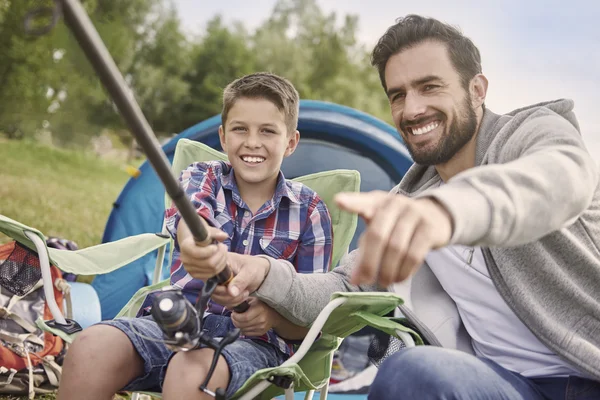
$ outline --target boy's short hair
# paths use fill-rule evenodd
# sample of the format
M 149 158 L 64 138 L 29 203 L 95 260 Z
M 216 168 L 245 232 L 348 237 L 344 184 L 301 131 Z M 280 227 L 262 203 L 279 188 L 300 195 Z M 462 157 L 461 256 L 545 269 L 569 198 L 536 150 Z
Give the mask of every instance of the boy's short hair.
M 235 80 L 226 86 L 223 92 L 223 107 L 221 115 L 222 123 L 224 127 L 230 110 L 238 99 L 243 98 L 263 98 L 273 103 L 283 113 L 287 129 L 289 134 L 296 131 L 298 123 L 299 105 L 299 94 L 290 81 L 277 75 L 265 72 L 259 72 L 244 76 Z

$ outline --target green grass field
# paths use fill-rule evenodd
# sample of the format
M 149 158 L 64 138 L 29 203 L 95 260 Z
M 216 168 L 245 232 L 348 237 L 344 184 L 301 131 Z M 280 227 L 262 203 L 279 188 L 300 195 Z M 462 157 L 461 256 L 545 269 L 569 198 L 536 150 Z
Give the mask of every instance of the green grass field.
M 58 149 L 26 141 L 12 141 L 0 139 L 0 214 L 36 228 L 48 236 L 56 236 L 75 241 L 80 248 L 100 243 L 104 228 L 113 203 L 129 178 L 122 165 L 114 161 L 106 161 L 86 153 Z
M 11 141 L 0 138 L 0 214 L 36 228 L 48 236 L 56 236 L 75 241 L 81 248 L 100 243 L 105 224 L 113 203 L 129 178 L 122 165 L 115 161 L 102 160 L 92 155 L 81 152 L 62 150 L 26 141 Z M 0 399 L 12 400 L 23 399 L 28 397 L 0 396 Z M 50 396 L 36 396 L 36 399 L 51 400 L 56 397 Z M 0 235 L 0 243 L 7 241 L 8 237 Z

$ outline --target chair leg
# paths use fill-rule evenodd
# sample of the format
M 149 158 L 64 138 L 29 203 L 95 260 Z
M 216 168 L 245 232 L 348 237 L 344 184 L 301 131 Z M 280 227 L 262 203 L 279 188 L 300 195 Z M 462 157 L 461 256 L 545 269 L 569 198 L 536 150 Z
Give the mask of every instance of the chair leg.
M 294 390 L 293 386 L 285 390 L 285 400 L 294 400 Z
M 305 395 L 305 400 L 312 400 L 314 395 L 314 390 L 308 390 Z
M 320 400 L 325 400 L 327 399 L 329 384 L 329 382 L 326 382 L 324 386 L 320 389 Z

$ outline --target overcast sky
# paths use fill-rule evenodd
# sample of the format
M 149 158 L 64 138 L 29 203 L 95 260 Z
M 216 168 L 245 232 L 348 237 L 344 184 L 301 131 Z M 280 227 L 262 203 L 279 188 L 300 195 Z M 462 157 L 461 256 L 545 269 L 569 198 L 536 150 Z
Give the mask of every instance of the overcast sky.
M 594 0 L 504 0 L 478 1 L 456 0 L 431 0 L 409 1 L 387 0 L 317 0 L 325 12 L 336 11 L 339 21 L 344 14 L 355 14 L 359 16 L 359 39 L 370 48 L 387 28 L 400 16 L 413 13 L 434 17 L 460 27 L 477 45 L 482 55 L 483 72 L 488 77 L 489 86 L 486 104 L 494 112 L 501 113 L 533 103 L 560 98 L 572 98 L 575 102 L 575 111 L 579 121 L 584 139 L 596 160 L 600 164 L 600 48 L 600 1 Z M 203 32 L 207 20 L 220 13 L 226 21 L 241 20 L 251 30 L 262 23 L 270 14 L 277 0 L 224 0 L 220 1 L 172 0 L 177 8 L 185 30 L 193 34 Z

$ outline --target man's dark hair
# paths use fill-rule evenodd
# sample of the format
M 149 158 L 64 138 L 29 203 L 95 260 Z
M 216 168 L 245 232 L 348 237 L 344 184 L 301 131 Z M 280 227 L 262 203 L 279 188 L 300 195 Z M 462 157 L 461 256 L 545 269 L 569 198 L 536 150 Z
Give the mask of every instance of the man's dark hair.
M 390 27 L 379 40 L 372 52 L 371 64 L 377 68 L 383 88 L 387 90 L 385 79 L 385 67 L 390 57 L 406 49 L 419 44 L 427 40 L 434 40 L 446 45 L 452 63 L 461 78 L 461 82 L 466 89 L 474 76 L 482 72 L 480 52 L 470 39 L 465 36 L 456 28 L 435 19 L 412 14 L 397 19 L 395 24 Z

